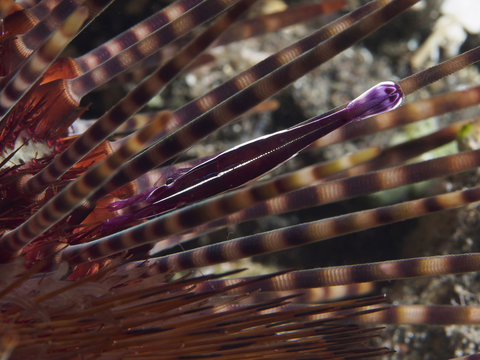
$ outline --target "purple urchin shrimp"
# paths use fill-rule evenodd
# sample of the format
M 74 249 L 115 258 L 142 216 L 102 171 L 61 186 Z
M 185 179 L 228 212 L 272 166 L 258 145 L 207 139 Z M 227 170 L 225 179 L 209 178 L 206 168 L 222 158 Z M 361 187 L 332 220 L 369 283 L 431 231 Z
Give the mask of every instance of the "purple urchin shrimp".
M 110 210 L 121 210 L 122 214 L 105 222 L 103 226 L 103 231 L 112 231 L 131 222 L 152 217 L 240 186 L 261 176 L 279 166 L 315 141 L 341 126 L 392 110 L 399 106 L 403 99 L 403 93 L 399 85 L 393 82 L 382 82 L 371 88 L 339 110 L 330 114 L 318 116 L 299 125 L 267 135 L 241 144 L 179 174 L 163 185 L 152 188 L 129 199 L 110 204 Z

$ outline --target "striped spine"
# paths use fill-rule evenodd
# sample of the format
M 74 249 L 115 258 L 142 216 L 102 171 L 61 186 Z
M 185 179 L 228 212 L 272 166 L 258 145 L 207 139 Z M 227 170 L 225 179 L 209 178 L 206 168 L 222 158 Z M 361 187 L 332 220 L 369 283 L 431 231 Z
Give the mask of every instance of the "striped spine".
M 243 200 L 243 205 L 248 208 L 213 222 L 210 226 L 217 226 L 229 223 L 237 223 L 261 217 L 274 215 L 339 201 L 354 197 L 431 179 L 444 175 L 469 170 L 480 166 L 480 151 L 475 151 L 461 153 L 417 163 L 385 169 L 374 172 L 353 176 L 343 177 L 339 180 L 331 181 L 313 186 L 311 184 L 322 182 L 322 173 L 317 174 L 315 169 L 303 169 L 290 176 L 286 176 L 241 190 L 210 201 L 208 206 L 220 209 L 233 209 L 235 204 L 241 197 L 253 200 L 248 205 Z M 258 203 L 262 198 L 263 194 L 271 199 Z M 363 168 L 362 164 L 357 166 Z
M 110 181 L 99 191 L 91 196 L 91 200 L 96 199 L 133 180 L 177 155 L 197 141 L 230 122 L 251 108 L 277 92 L 295 80 L 322 63 L 328 60 L 336 54 L 375 30 L 391 18 L 398 15 L 416 2 L 415 0 L 394 1 L 365 17 L 335 36 L 321 43 L 302 55 L 244 88 L 241 82 L 237 87 L 241 89 L 235 95 L 202 114 L 202 115 L 166 137 L 150 148 L 124 165 Z
M 259 16 L 255 18 L 238 22 L 230 29 L 223 34 L 215 45 L 224 45 L 236 41 L 278 30 L 291 25 L 307 21 L 320 15 L 340 10 L 346 6 L 345 0 L 332 0 L 309 4 L 303 4 L 296 6 L 289 7 L 287 10 Z
M 22 63 L 25 59 L 43 44 L 60 24 L 65 21 L 68 16 L 83 2 L 79 0 L 75 2 L 68 0 L 64 0 L 52 10 L 50 14 L 41 21 L 37 23 L 34 27 L 24 34 L 18 36 L 13 40 L 7 56 L 3 62 L 8 62 L 8 64 L 2 64 L 2 67 L 7 68 L 9 73 L 15 71 Z
M 79 6 L 84 2 L 82 0 L 70 1 L 63 0 L 43 19 L 34 27 L 24 34 L 19 36 L 25 48 L 24 58 L 25 58 L 41 45 L 68 16 Z
M 469 189 L 422 199 L 409 201 L 393 205 L 344 215 L 333 218 L 312 222 L 233 240 L 151 260 L 157 266 L 159 272 L 169 272 L 201 267 L 275 251 L 286 249 L 343 235 L 387 224 L 417 217 L 437 211 L 456 208 L 471 202 L 480 201 L 480 186 Z M 106 242 L 97 247 L 85 245 L 83 249 L 79 248 L 77 254 L 70 249 L 65 250 L 64 254 L 77 255 L 76 260 L 83 262 L 103 251 L 111 250 L 113 245 Z
M 143 39 L 146 35 L 151 34 L 166 24 L 170 23 L 189 10 L 200 3 L 201 0 L 179 0 L 136 25 L 96 48 L 86 54 L 75 59 L 76 63 L 83 72 L 89 71 L 113 57 L 120 52 L 128 48 Z
M 264 77 L 276 69 L 287 64 L 293 59 L 311 50 L 320 43 L 337 34 L 360 19 L 385 5 L 388 1 L 382 0 L 378 0 L 367 4 L 331 23 L 322 27 L 317 31 L 311 35 L 267 58 L 204 95 L 179 109 L 174 113 L 175 119 L 166 131 L 165 134 L 177 129 L 186 124 L 193 119 L 198 117 L 234 95 L 241 90 L 247 87 L 256 81 Z
M 2 250 L 1 256 L 3 261 L 9 261 L 14 254 L 27 244 L 66 216 L 82 203 L 90 192 L 99 184 L 105 182 L 118 167 L 119 165 L 139 151 L 150 141 L 154 138 L 155 134 L 166 119 L 161 118 L 153 122 L 143 129 L 137 132 L 128 139 L 117 151 L 95 166 L 91 168 L 84 174 L 74 182 L 70 184 L 35 213 L 32 217 L 15 229 L 3 235 L 0 239 L 0 246 Z M 162 117 L 168 117 L 171 113 L 165 112 Z
M 352 123 L 329 134 L 315 142 L 315 147 L 321 147 L 367 135 L 415 122 L 421 120 L 470 107 L 480 103 L 480 86 L 460 91 L 451 92 L 426 99 L 403 105 L 393 111 L 376 116 L 361 122 Z
M 16 73 L 11 75 L 9 80 L 0 92 L 0 120 L 4 118 L 18 102 L 31 88 L 74 36 L 88 16 L 88 9 L 81 7 L 71 14 L 52 35 L 49 40 L 36 51 L 19 69 Z
M 431 83 L 441 79 L 465 67 L 480 61 L 480 46 L 456 56 L 430 68 L 412 75 L 400 81 L 399 83 L 405 94 L 409 94 Z
M 471 119 L 454 123 L 430 134 L 408 141 L 399 144 L 382 150 L 379 156 L 366 163 L 358 165 L 349 169 L 342 173 L 342 177 L 353 176 L 375 170 L 401 163 L 414 158 L 429 151 L 433 150 L 458 139 L 459 133 L 465 125 L 471 124 L 479 121 L 480 119 Z
M 202 225 L 197 226 L 194 232 L 170 239 L 164 239 L 157 245 L 157 249 L 163 249 L 191 239 L 219 227 L 229 224 L 236 224 L 263 217 L 276 215 L 329 203 L 336 202 L 359 196 L 431 179 L 441 176 L 473 169 L 480 165 L 480 153 L 476 151 L 457 154 L 417 163 L 380 170 L 376 172 L 364 173 L 370 169 L 379 167 L 387 162 L 401 162 L 412 156 L 412 150 L 418 150 L 408 142 L 400 145 L 400 150 L 407 149 L 406 154 L 397 151 L 398 147 L 389 148 L 383 153 L 364 164 L 357 164 L 350 169 L 343 171 L 336 169 L 341 172 L 332 177 L 340 180 L 325 182 L 324 178 L 328 175 L 322 165 L 305 168 L 256 185 L 253 185 L 207 201 L 201 208 L 216 208 L 216 214 L 223 211 L 225 216 Z M 453 140 L 457 135 L 456 131 L 450 131 L 452 126 L 455 129 L 460 128 L 462 124 L 456 124 L 439 131 L 442 138 L 445 134 L 448 141 Z M 422 146 L 430 144 L 429 139 L 434 134 L 411 141 Z M 241 202 L 242 210 L 234 212 L 235 206 Z M 338 166 L 334 160 L 330 165 Z
M 260 285 L 253 284 L 249 286 L 240 285 L 228 293 L 234 294 L 251 293 L 249 300 L 253 303 L 260 301 L 265 301 L 277 297 L 283 297 L 294 296 L 288 302 L 302 304 L 317 304 L 331 301 L 335 301 L 368 295 L 379 288 L 372 282 L 345 285 L 314 287 L 306 287 L 309 285 L 303 281 L 299 286 L 290 290 L 278 290 L 270 291 L 265 289 Z M 207 281 L 196 286 L 195 292 L 210 291 L 218 288 L 222 288 L 228 284 L 229 280 L 219 280 L 215 281 Z M 262 284 L 267 281 L 261 281 Z
M 223 30 L 242 13 L 252 0 L 242 0 L 231 12 L 226 14 L 217 21 L 207 30 L 196 38 L 175 57 L 161 67 L 153 74 L 140 84 L 99 119 L 67 149 L 56 157 L 52 162 L 33 177 L 25 184 L 23 192 L 33 194 L 42 191 L 47 185 L 61 176 L 72 166 L 83 158 L 90 151 L 112 134 L 118 127 L 138 111 L 159 91 L 167 84 L 201 51 L 210 45 L 218 35 Z
M 329 286 L 350 285 L 354 284 L 396 280 L 401 279 L 464 273 L 478 271 L 480 270 L 480 253 L 475 253 L 465 254 L 434 256 L 377 262 L 373 263 L 338 266 L 288 272 L 277 276 L 267 281 L 260 281 L 253 287 L 242 287 L 237 291 L 254 291 L 260 289 L 267 292 L 296 290 Z M 207 284 L 212 289 L 221 288 L 227 285 L 232 285 L 244 280 L 257 278 L 255 277 L 240 278 L 221 280 L 214 280 Z M 152 267 L 146 267 L 151 274 L 156 273 L 156 269 Z M 152 264 L 136 263 L 141 267 Z
M 75 78 L 66 81 L 69 94 L 78 103 L 82 97 L 137 62 L 156 52 L 162 47 L 189 32 L 194 28 L 221 13 L 237 2 L 239 0 L 207 0 L 200 3 L 176 19 L 160 28 L 146 37 L 142 37 L 140 41 L 132 45 L 128 48 L 94 68 Z
M 337 217 L 234 240 L 228 242 L 173 255 L 167 259 L 158 260 L 162 271 L 172 271 L 184 268 L 180 263 L 189 264 L 189 268 L 196 266 L 206 266 L 213 259 L 215 263 L 246 257 L 270 251 L 275 251 L 329 238 L 423 215 L 432 212 L 457 207 L 476 200 L 479 195 L 478 187 L 473 189 L 440 195 L 433 197 L 410 201 L 386 207 L 358 212 Z M 202 224 L 224 216 L 226 212 L 236 212 L 242 207 L 251 205 L 253 196 L 275 196 L 270 192 L 251 191 L 240 189 L 228 195 L 236 201 L 222 201 L 220 206 L 209 200 L 159 217 L 149 222 L 86 244 L 69 247 L 64 252 L 64 258 L 80 263 L 93 259 L 99 259 L 145 243 L 157 241 L 167 236 L 186 231 Z M 405 184 L 404 179 L 409 176 L 415 180 L 422 180 L 438 171 L 437 165 L 451 168 L 458 166 L 464 170 L 478 165 L 480 150 L 451 157 L 452 161 L 434 159 L 427 163 L 431 168 L 421 163 L 407 166 L 417 171 L 404 171 L 400 168 L 388 169 L 376 174 L 362 175 L 353 181 L 349 178 L 330 183 L 320 184 L 317 188 L 324 190 L 315 193 L 308 189 L 302 197 L 297 194 L 293 199 L 300 207 L 309 206 L 304 204 L 313 201 L 315 205 L 370 192 L 384 188 Z M 276 212 L 272 206 L 270 213 Z M 346 186 L 339 185 L 343 183 L 350 184 Z M 289 209 L 295 208 L 291 203 Z
M 473 325 L 480 325 L 480 306 L 464 306 L 442 305 L 399 305 L 397 306 L 390 306 L 375 312 L 358 316 L 356 318 L 360 323 L 369 324 L 403 324 L 422 325 L 426 324 L 433 325 L 450 325 L 454 324 Z

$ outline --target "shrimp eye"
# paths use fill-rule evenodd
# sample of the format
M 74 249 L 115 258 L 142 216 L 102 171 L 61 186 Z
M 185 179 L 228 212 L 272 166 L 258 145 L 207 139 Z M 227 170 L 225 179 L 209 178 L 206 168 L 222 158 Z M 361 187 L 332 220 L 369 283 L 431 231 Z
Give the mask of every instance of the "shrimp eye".
M 165 184 L 168 185 L 172 184 L 174 180 L 172 177 L 168 177 L 170 178 L 167 178 Z

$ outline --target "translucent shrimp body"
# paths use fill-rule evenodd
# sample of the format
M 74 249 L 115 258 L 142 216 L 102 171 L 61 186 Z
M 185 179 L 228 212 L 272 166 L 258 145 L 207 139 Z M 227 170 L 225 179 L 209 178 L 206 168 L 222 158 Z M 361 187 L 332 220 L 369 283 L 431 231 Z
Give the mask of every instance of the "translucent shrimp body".
M 264 136 L 239 145 L 212 158 L 192 168 L 166 184 L 149 190 L 128 200 L 116 202 L 111 205 L 112 210 L 125 209 L 121 215 L 104 223 L 104 230 L 111 230 L 119 226 L 125 225 L 130 222 L 154 216 L 217 194 L 242 185 L 265 174 L 283 163 L 292 157 L 315 141 L 343 125 L 389 111 L 399 106 L 403 100 L 403 92 L 399 85 L 393 82 L 383 82 L 376 85 L 349 103 L 339 111 L 326 115 L 321 115 L 299 125 Z

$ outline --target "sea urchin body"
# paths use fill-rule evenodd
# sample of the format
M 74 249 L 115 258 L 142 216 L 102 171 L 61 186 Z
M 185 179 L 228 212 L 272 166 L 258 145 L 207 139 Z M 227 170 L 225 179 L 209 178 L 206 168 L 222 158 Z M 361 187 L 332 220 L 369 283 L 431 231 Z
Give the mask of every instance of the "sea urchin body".
M 374 343 L 382 324 L 479 324 L 479 310 L 476 306 L 430 305 L 392 305 L 379 290 L 382 281 L 480 271 L 479 253 L 393 260 L 327 267 L 319 261 L 310 269 L 247 276 L 235 268 L 210 276 L 204 267 L 225 263 L 233 265 L 244 258 L 294 248 L 480 201 L 480 187 L 441 193 L 426 192 L 416 199 L 404 198 L 368 209 L 341 210 L 337 217 L 318 215 L 324 205 L 474 169 L 480 165 L 480 150 L 471 149 L 421 161 L 418 156 L 455 140 L 475 125 L 475 120 L 456 121 L 431 133 L 391 147 L 384 144 L 365 148 L 322 163 L 309 162 L 327 145 L 476 105 L 480 100 L 478 87 L 454 91 L 413 102 L 407 96 L 477 61 L 480 51 L 476 48 L 421 71 L 398 74 L 394 82 L 381 82 L 360 98 L 353 99 L 369 87 L 357 80 L 352 94 L 333 106 L 337 108 L 302 124 L 262 136 L 222 152 L 214 146 L 196 146 L 205 138 L 245 114 L 260 117 L 279 106 L 279 99 L 269 100 L 276 93 L 352 46 L 413 6 L 417 0 L 375 0 L 353 10 L 342 0 L 303 3 L 265 15 L 262 10 L 248 11 L 256 0 L 178 0 L 155 12 L 152 16 L 92 50 L 74 58 L 61 53 L 87 21 L 100 17 L 111 1 L 54 0 L 0 3 L 2 17 L 0 115 L 1 166 L 0 171 L 0 270 L 0 306 L 2 317 L 2 358 L 262 359 L 354 359 L 382 357 L 391 351 Z M 192 101 L 177 105 L 167 101 L 182 79 L 189 83 L 222 64 L 221 51 L 230 43 L 305 21 L 319 16 L 326 24 L 311 34 L 264 59 Z M 304 214 L 309 209 L 305 220 L 212 244 L 199 244 L 198 238 L 208 233 L 227 234 L 220 229 L 266 217 L 277 219 L 284 213 Z M 130 89 L 94 121 L 87 121 L 92 92 L 104 87 L 112 95 L 121 87 Z M 277 170 L 268 177 L 261 177 L 300 151 L 302 159 L 287 172 Z M 163 97 L 150 104 L 150 113 L 143 110 L 159 92 Z M 396 108 L 406 94 L 407 104 Z

